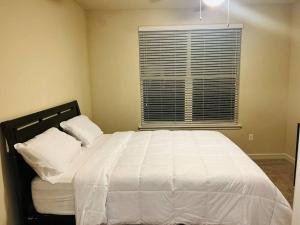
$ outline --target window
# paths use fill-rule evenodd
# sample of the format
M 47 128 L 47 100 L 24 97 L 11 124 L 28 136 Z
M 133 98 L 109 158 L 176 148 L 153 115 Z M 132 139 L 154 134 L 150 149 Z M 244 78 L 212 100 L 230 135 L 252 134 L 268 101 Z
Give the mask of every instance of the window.
M 141 99 L 142 123 L 142 127 L 166 127 L 215 126 L 233 126 L 238 124 L 238 103 L 239 73 L 241 41 L 241 34 L 242 30 L 241 26 L 222 27 L 201 27 L 189 26 L 191 27 L 140 28 L 139 33 L 140 61 Z

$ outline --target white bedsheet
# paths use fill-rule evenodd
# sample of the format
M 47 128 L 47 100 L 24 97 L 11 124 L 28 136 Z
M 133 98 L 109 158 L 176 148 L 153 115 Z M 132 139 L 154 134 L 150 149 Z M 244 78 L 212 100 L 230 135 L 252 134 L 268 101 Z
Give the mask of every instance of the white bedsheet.
M 37 212 L 44 214 L 67 215 L 75 215 L 75 207 L 73 187 L 73 183 L 60 183 L 52 184 L 46 181 L 42 180 L 38 177 L 35 177 L 32 182 L 32 197 L 34 206 Z
M 77 225 L 93 225 L 105 223 L 112 224 L 174 224 L 178 223 L 193 224 L 252 225 L 290 225 L 292 211 L 288 203 L 276 187 L 256 164 L 232 142 L 220 133 L 208 131 L 156 131 L 152 132 L 119 132 L 114 134 L 91 158 L 75 176 L 74 185 Z
M 75 174 L 81 167 L 83 165 L 89 161 L 91 156 L 108 140 L 111 136 L 111 134 L 104 134 L 99 137 L 92 146 L 88 148 L 84 147 L 78 156 L 68 167 L 67 170 L 56 178 L 55 184 L 52 184 L 46 181 L 41 180 L 39 177 L 34 178 L 31 184 L 32 196 L 34 206 L 37 212 L 45 214 L 70 215 L 75 215 L 75 206 L 73 186 L 72 182 Z

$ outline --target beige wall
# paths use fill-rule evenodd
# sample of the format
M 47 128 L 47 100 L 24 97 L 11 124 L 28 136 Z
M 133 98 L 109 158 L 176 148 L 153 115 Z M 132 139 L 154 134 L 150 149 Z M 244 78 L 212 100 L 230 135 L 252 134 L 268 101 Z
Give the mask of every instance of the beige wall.
M 300 3 L 298 3 L 293 5 L 292 10 L 292 27 L 291 46 L 290 67 L 289 82 L 288 105 L 288 114 L 286 144 L 286 153 L 292 156 L 295 156 L 296 142 L 296 133 L 297 125 L 300 121 Z
M 86 20 L 84 11 L 72 0 L 10 0 L 4 1 L 0 0 L 0 109 L 0 121 L 10 119 L 78 98 L 81 109 L 84 113 L 91 115 L 90 87 L 89 80 L 86 45 Z M 4 199 L 7 195 L 3 189 L 2 174 L 0 169 L 0 225 L 5 225 L 7 218 L 5 208 Z
M 156 10 L 94 11 L 88 12 L 88 36 L 92 91 L 90 95 L 86 43 L 86 24 L 84 11 L 71 0 L 14 0 L 0 1 L 0 121 L 6 120 L 65 102 L 74 99 L 78 99 L 82 112 L 91 116 L 91 104 L 95 121 L 108 133 L 119 130 L 136 130 L 140 122 L 140 107 L 138 45 L 137 29 L 141 25 L 165 25 L 200 24 L 198 10 Z M 295 141 L 294 126 L 300 114 L 299 104 L 293 104 L 299 100 L 300 94 L 296 86 L 299 82 L 299 64 L 296 59 L 300 57 L 299 36 L 300 6 L 293 7 L 294 23 L 291 62 L 289 64 L 290 52 L 290 43 L 288 35 L 290 20 L 290 6 L 286 5 L 245 6 L 233 4 L 232 22 L 244 24 L 242 48 L 240 99 L 240 122 L 244 128 L 224 132 L 248 153 L 257 154 L 286 152 L 292 155 Z M 204 23 L 225 23 L 225 16 L 223 12 L 212 10 L 204 14 Z M 2 179 L 0 181 L 0 225 L 6 225 L 5 196 Z M 254 133 L 254 142 L 248 142 L 248 133 Z M 286 130 L 287 105 L 289 108 L 288 130 Z M 290 69 L 290 83 L 288 83 L 288 73 Z M 289 92 L 289 104 L 286 102 Z
M 289 40 L 288 36 L 290 17 L 290 7 L 286 5 L 245 6 L 233 4 L 232 22 L 244 24 L 242 47 L 241 78 L 240 91 L 240 121 L 243 129 L 224 132 L 237 143 L 248 153 L 284 153 L 285 145 L 287 96 L 289 61 Z M 131 10 L 121 11 L 96 11 L 88 12 L 88 32 L 90 55 L 93 115 L 96 122 L 108 133 L 119 130 L 136 130 L 140 123 L 140 105 L 138 43 L 138 25 L 168 25 L 199 24 L 199 12 L 195 10 Z M 226 16 L 222 13 L 214 10 L 204 14 L 204 23 L 224 23 Z M 254 133 L 254 142 L 248 142 L 248 133 Z

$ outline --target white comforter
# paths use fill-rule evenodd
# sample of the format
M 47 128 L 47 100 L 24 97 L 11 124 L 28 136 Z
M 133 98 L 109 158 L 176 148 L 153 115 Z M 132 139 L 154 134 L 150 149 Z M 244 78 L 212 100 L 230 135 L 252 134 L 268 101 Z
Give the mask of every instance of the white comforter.
M 155 131 L 153 132 L 119 132 L 114 134 L 93 156 L 80 170 L 75 177 L 74 183 L 77 225 L 116 224 L 175 224 L 179 223 L 190 224 L 253 225 L 290 225 L 292 211 L 288 203 L 277 188 L 254 162 L 233 143 L 220 133 L 208 131 Z

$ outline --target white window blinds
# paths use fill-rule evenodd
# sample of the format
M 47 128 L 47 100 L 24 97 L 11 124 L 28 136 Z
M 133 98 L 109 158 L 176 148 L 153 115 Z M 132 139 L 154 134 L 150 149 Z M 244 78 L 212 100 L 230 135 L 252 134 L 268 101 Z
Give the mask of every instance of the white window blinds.
M 192 126 L 227 124 L 233 125 L 238 123 L 238 95 L 241 40 L 242 28 L 222 28 L 186 29 L 182 28 L 178 30 L 174 29 L 159 29 L 139 30 L 140 63 L 142 127 L 153 126 Z

